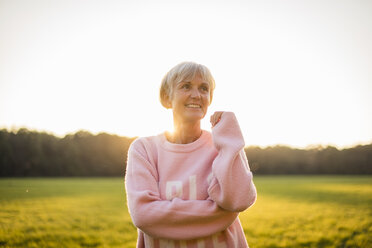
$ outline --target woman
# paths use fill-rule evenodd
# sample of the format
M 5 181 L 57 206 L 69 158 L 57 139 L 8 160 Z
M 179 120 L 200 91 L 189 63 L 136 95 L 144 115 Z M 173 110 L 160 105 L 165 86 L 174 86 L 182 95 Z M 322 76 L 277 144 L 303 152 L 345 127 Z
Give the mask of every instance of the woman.
M 252 205 L 256 199 L 256 190 L 244 151 L 244 141 L 237 121 L 233 112 L 215 112 L 211 117 L 212 133 L 201 129 L 201 121 L 204 117 L 212 100 L 215 83 L 210 71 L 205 66 L 191 62 L 185 62 L 175 66 L 163 78 L 160 90 L 160 99 L 163 106 L 172 109 L 173 114 L 174 132 L 170 133 L 166 132 L 156 136 L 138 138 L 130 145 L 125 181 L 126 185 L 128 208 L 134 224 L 138 229 L 138 239 L 137 247 L 177 247 L 184 248 L 188 247 L 207 248 L 234 247 L 239 248 L 248 247 L 238 216 L 239 212 L 243 211 Z

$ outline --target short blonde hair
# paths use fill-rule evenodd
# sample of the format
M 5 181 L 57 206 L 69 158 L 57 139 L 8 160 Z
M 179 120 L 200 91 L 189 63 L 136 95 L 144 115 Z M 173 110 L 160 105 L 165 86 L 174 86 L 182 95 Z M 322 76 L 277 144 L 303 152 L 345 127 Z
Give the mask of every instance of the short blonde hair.
M 160 101 L 162 105 L 166 108 L 170 108 L 170 106 L 168 105 L 173 93 L 173 87 L 178 83 L 185 81 L 190 81 L 195 78 L 196 75 L 200 75 L 201 78 L 209 83 L 210 93 L 210 103 L 212 102 L 213 94 L 215 87 L 215 81 L 210 71 L 206 66 L 192 62 L 182 62 L 177 65 L 170 70 L 163 78 L 161 83 L 160 92 Z

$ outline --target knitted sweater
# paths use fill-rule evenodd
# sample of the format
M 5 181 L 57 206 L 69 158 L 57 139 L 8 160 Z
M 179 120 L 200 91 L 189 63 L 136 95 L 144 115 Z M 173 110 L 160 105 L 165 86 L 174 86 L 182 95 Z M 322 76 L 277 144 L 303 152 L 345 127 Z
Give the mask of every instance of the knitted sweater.
M 185 248 L 189 247 L 206 248 L 234 247 L 239 248 L 248 247 L 238 216 L 239 212 L 243 211 L 252 205 L 256 199 L 256 190 L 244 151 L 244 141 L 237 121 L 233 112 L 224 112 L 221 119 L 213 129 L 212 133 L 203 130 L 200 138 L 190 144 L 176 144 L 168 142 L 164 133 L 156 136 L 138 138 L 130 145 L 125 181 L 129 211 L 134 224 L 138 229 L 138 236 L 137 247 L 176 247 Z

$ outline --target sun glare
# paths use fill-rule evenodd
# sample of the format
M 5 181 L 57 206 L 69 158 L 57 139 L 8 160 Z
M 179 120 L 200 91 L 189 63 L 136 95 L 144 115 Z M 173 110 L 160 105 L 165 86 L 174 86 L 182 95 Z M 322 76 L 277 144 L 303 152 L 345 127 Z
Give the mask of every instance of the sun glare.
M 372 133 L 370 66 L 372 62 L 371 37 L 371 6 L 366 2 L 333 8 L 319 2 L 273 2 L 268 5 L 258 1 L 222 3 L 206 2 L 202 4 L 195 2 L 183 2 L 179 5 L 171 2 L 135 4 L 119 1 L 109 4 L 99 1 L 91 5 L 82 1 L 61 4 L 38 2 L 2 2 L 1 6 L 0 27 L 3 36 L 0 48 L 0 126 L 9 128 L 25 126 L 34 129 L 49 131 L 61 136 L 82 129 L 95 133 L 105 132 L 128 136 L 142 136 L 155 135 L 166 130 L 172 130 L 172 115 L 159 104 L 158 93 L 161 79 L 170 68 L 182 61 L 194 61 L 208 66 L 217 81 L 213 102 L 201 127 L 210 131 L 209 116 L 215 111 L 234 111 L 238 117 L 247 145 L 259 145 L 286 144 L 294 146 L 306 146 L 310 144 L 332 144 L 343 146 L 371 141 Z

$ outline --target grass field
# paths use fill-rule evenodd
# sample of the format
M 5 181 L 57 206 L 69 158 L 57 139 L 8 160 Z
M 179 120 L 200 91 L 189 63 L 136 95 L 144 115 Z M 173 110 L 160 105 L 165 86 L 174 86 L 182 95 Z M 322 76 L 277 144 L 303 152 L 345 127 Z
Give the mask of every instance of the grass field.
M 126 208 L 123 178 L 68 178 L 54 179 L 0 179 L 0 247 L 135 247 L 137 234 Z M 256 176 L 255 181 L 258 191 L 258 199 L 255 205 L 240 215 L 241 221 L 250 247 L 357 247 L 372 248 L 372 176 L 366 176 L 260 176 Z

